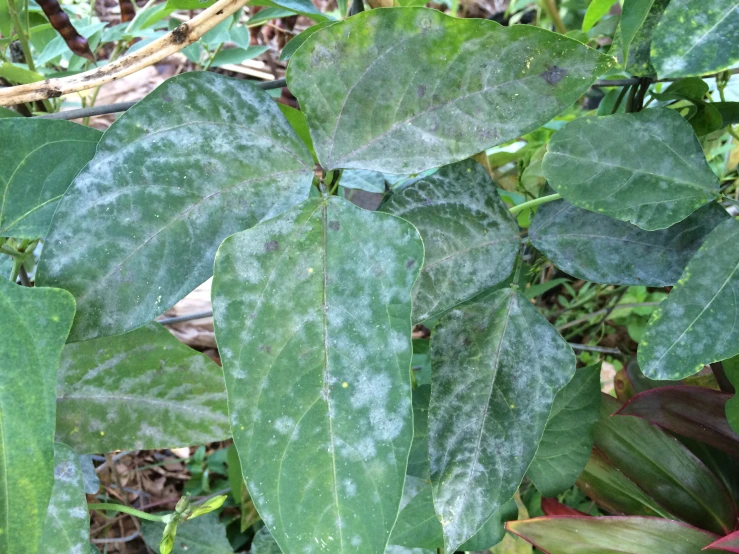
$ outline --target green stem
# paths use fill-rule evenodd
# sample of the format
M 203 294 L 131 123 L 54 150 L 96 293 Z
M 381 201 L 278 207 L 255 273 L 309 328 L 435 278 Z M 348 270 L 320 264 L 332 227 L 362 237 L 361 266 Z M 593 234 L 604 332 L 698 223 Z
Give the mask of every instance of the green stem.
M 8 11 L 18 36 L 19 41 L 25 57 L 27 65 L 30 71 L 35 71 L 35 65 L 33 60 L 25 31 L 21 23 L 20 19 L 14 0 L 7 0 Z
M 557 31 L 562 34 L 566 34 L 567 30 L 561 18 L 558 8 L 557 8 L 555 0 L 543 0 L 543 5 L 549 16 L 552 20 Z
M 546 203 L 561 199 L 561 195 L 556 193 L 549 195 L 545 196 L 532 200 L 523 203 L 512 207 L 509 210 L 510 213 L 514 215 L 528 208 L 530 208 Z
M 23 253 L 19 252 L 12 248 L 7 246 L 8 245 L 3 244 L 0 248 L 0 252 L 1 252 L 15 258 L 23 258 L 25 257 Z
M 163 515 L 155 515 L 147 513 L 125 505 L 109 503 L 96 503 L 92 504 L 88 504 L 88 509 L 93 510 L 116 511 L 128 514 L 144 520 L 167 523 L 172 515 L 170 513 Z

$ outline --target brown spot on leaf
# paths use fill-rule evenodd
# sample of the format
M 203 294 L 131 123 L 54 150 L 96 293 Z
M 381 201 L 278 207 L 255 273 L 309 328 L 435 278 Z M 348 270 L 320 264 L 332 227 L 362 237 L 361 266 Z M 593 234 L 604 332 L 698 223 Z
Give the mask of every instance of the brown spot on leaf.
M 406 262 L 405 267 L 408 269 L 410 269 L 415 265 L 416 261 L 417 260 L 412 259 L 408 259 Z
M 335 220 L 334 221 L 330 221 L 328 224 L 329 229 L 333 230 L 334 231 L 338 231 L 340 228 L 340 222 Z
M 260 351 L 268 353 L 268 354 L 271 353 L 272 349 L 270 345 L 260 345 L 258 348 Z
M 271 252 L 275 251 L 279 249 L 279 245 L 278 241 L 274 240 L 270 240 L 272 241 L 269 241 L 264 244 L 264 248 L 265 252 Z
M 568 71 L 567 69 L 561 68 L 555 65 L 556 66 L 552 66 L 545 71 L 539 75 L 549 84 L 555 86 L 567 75 Z
M 425 95 L 427 90 L 425 85 L 418 85 L 417 90 L 417 94 L 418 98 L 423 98 Z

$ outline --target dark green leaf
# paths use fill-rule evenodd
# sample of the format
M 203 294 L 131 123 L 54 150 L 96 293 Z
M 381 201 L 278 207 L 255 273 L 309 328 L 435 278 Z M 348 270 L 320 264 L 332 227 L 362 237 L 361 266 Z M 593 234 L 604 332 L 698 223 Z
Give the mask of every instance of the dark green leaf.
M 610 59 L 568 38 L 528 25 L 505 27 L 483 19 L 457 19 L 427 8 L 397 8 L 366 11 L 313 34 L 293 56 L 286 75 L 292 92 L 298 97 L 308 119 L 319 159 L 326 169 L 343 168 L 369 169 L 389 173 L 414 173 L 467 158 L 486 148 L 517 137 L 539 127 L 573 103 L 608 66 Z
M 375 193 L 385 193 L 385 181 L 384 174 L 378 172 L 366 170 L 343 170 L 340 181 L 340 185 L 345 188 L 362 190 Z
M 723 126 L 734 125 L 739 124 L 739 102 L 713 102 L 711 105 L 718 110 L 722 117 L 722 122 Z
M 704 80 L 697 78 L 682 79 L 672 83 L 660 93 L 651 92 L 651 95 L 658 100 L 663 101 L 677 100 L 684 99 L 698 102 L 702 101 L 709 90 L 709 86 Z
M 70 338 L 71 342 L 125 332 L 150 321 L 209 277 L 216 249 L 224 238 L 285 210 L 308 197 L 314 169 L 310 154 L 267 93 L 242 80 L 235 80 L 211 73 L 192 72 L 169 79 L 123 115 L 105 132 L 94 158 L 67 191 L 54 216 L 36 282 L 66 288 L 76 296 L 78 311 Z
M 225 526 L 220 523 L 217 514 L 209 514 L 184 522 L 178 526 L 172 554 L 232 554 L 233 550 L 226 536 Z M 159 544 L 162 538 L 164 525 L 154 522 L 142 520 L 141 524 L 143 537 L 146 543 L 156 554 L 160 554 Z
M 719 533 L 729 532 L 734 526 L 736 507 L 723 486 L 707 468 L 675 438 L 640 418 L 610 416 L 621 407 L 621 403 L 609 396 L 602 395 L 601 413 L 600 420 L 595 427 L 595 444 L 615 466 L 660 505 L 688 523 Z
M 658 108 L 635 113 L 617 114 L 605 117 L 589 117 L 572 121 L 551 138 L 543 163 L 544 173 L 552 187 L 571 203 L 579 207 L 632 223 L 646 230 L 656 230 L 668 227 L 684 219 L 701 206 L 717 198 L 719 193 L 718 180 L 708 166 L 702 148 L 689 124 L 673 110 Z M 609 136 L 629 137 L 622 141 L 604 140 Z
M 250 5 L 271 7 L 276 8 L 283 8 L 308 17 L 318 22 L 330 21 L 328 17 L 315 7 L 311 0 L 253 0 Z M 249 21 L 250 25 L 254 21 L 250 19 Z
M 267 527 L 262 526 L 255 534 L 250 551 L 251 554 L 282 554 L 282 552 L 274 538 L 271 536 Z
M 57 443 L 54 446 L 54 482 L 51 496 L 46 513 L 46 519 L 41 540 L 39 554 L 63 554 L 84 553 L 89 546 L 90 522 L 79 456 L 68 445 Z
M 475 534 L 489 517 L 513 496 L 536 452 L 557 392 L 567 384 L 575 372 L 575 358 L 573 352 L 556 331 L 524 296 L 511 289 L 497 291 L 484 300 L 467 303 L 442 317 L 436 327 L 432 340 L 432 382 L 429 412 L 429 448 L 435 509 L 444 526 L 446 550 L 450 552 Z
M 628 54 L 629 48 L 637 32 L 644 23 L 655 0 L 624 0 L 622 8 L 622 14 L 620 19 L 621 43 L 624 61 L 628 61 Z
M 279 57 L 279 61 L 288 61 L 299 47 L 315 32 L 335 22 L 333 21 L 325 21 L 309 27 L 293 38 L 283 47 Z
M 597 213 L 580 209 L 563 200 L 542 205 L 537 212 L 529 231 L 529 237 L 533 245 L 550 259 L 558 267 L 572 276 L 597 283 L 631 285 L 660 286 L 675 285 L 685 267 L 710 232 L 720 223 L 728 219 L 729 215 L 718 203 L 712 203 L 699 209 L 682 221 L 667 229 L 655 231 L 646 231 L 634 225 Z
M 577 486 L 597 504 L 606 511 L 613 514 L 655 517 L 675 518 L 640 489 L 637 485 L 614 466 L 596 447 L 577 481 Z
M 679 522 L 663 519 L 636 517 L 610 517 L 561 516 L 557 517 L 545 517 L 507 523 L 507 529 L 530 542 L 538 548 L 550 554 L 653 554 L 660 553 L 681 554 L 700 554 L 701 550 L 718 538 L 711 533 Z
M 650 57 L 650 52 L 652 41 L 652 36 L 666 8 L 669 4 L 671 0 L 652 0 L 651 6 L 646 17 L 640 27 L 637 28 L 630 44 L 628 44 L 628 61 L 624 64 L 627 71 L 631 74 L 638 77 L 656 77 L 656 72 L 652 64 Z M 622 40 L 620 34 L 623 30 L 623 26 L 619 28 L 614 39 L 614 48 L 617 48 L 617 44 Z M 635 3 L 649 3 L 649 0 L 635 0 Z
M 0 118 L 21 117 L 22 117 L 22 115 L 16 111 L 4 107 L 0 107 Z M 0 0 L 0 10 L 2 9 L 1 6 L 3 0 Z
M 96 145 L 102 135 L 100 131 L 69 122 L 22 118 L 5 118 L 0 121 L 0 140 L 4 145 L 0 152 L 0 236 L 9 236 L 32 239 L 44 237 L 59 200 L 76 175 L 94 155 Z
M 438 172 L 423 178 L 393 194 L 381 209 L 408 220 L 416 226 L 423 237 L 425 249 L 425 263 L 414 291 L 413 310 L 413 322 L 419 322 L 444 312 L 454 306 L 501 282 L 510 275 L 520 243 L 517 224 L 500 198 L 494 184 L 483 167 L 471 159 L 441 168 Z
M 393 216 L 365 211 L 338 197 L 311 200 L 285 214 L 225 240 L 217 254 L 213 290 L 216 334 L 224 366 L 233 434 L 249 492 L 271 534 L 286 552 L 296 552 L 311 544 L 330 553 L 376 553 L 384 550 L 398 510 L 413 432 L 409 375 L 411 356 L 410 291 L 423 262 L 423 244 L 413 225 Z
M 726 402 L 726 414 L 729 425 L 737 433 L 739 433 L 739 395 L 735 394 Z M 722 366 L 728 379 L 734 387 L 735 391 L 739 391 L 739 357 L 735 357 L 723 361 Z
M 600 363 L 576 371 L 572 379 L 555 397 L 549 417 L 536 454 L 527 472 L 528 476 L 544 497 L 553 497 L 572 487 L 585 466 L 590 455 L 593 443 L 593 426 L 599 419 Z
M 268 50 L 268 46 L 263 46 L 251 46 L 248 48 L 232 48 L 221 50 L 215 57 L 210 67 L 220 67 L 229 64 L 238 64 L 243 62 L 243 61 L 255 58 Z
M 671 0 L 654 32 L 651 48 L 651 58 L 660 78 L 698 76 L 718 72 L 730 67 L 739 60 L 739 41 L 735 40 L 739 33 L 739 2 L 735 0 Z
M 63 350 L 57 380 L 57 440 L 71 445 L 79 452 L 90 453 L 129 449 L 148 449 L 186 446 L 224 440 L 230 436 L 225 389 L 221 369 L 206 356 L 182 344 L 158 323 L 151 323 L 141 328 L 121 335 L 67 345 Z
M 413 411 L 414 431 L 413 440 L 409 457 L 407 471 L 408 475 L 425 479 L 429 479 L 430 473 L 428 447 L 428 410 L 430 398 L 430 385 L 422 385 L 415 389 L 412 394 Z
M 731 247 L 739 238 L 739 223 L 732 219 L 717 226 L 690 261 L 677 284 L 668 297 L 653 313 L 646 328 L 638 350 L 639 365 L 646 376 L 653 379 L 679 380 L 696 373 L 706 364 L 726 359 L 739 354 L 739 328 L 735 324 L 739 309 L 735 289 L 739 281 L 739 250 Z
M 0 373 L 3 377 L 0 392 L 0 472 L 0 552 L 16 554 L 36 553 L 41 536 L 47 508 L 53 485 L 55 405 L 55 377 L 60 354 L 74 315 L 74 299 L 64 290 L 21 287 L 0 278 L 0 334 L 4 339 L 0 348 Z

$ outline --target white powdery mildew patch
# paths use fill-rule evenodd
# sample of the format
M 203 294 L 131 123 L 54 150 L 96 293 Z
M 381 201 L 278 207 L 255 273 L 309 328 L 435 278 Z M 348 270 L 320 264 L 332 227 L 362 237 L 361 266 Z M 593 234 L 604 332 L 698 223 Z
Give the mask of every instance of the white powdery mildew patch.
M 513 495 L 535 453 L 556 392 L 568 382 L 575 370 L 575 359 L 571 350 L 556 332 L 520 294 L 510 290 L 503 290 L 484 300 L 453 311 L 439 321 L 432 343 L 432 390 L 429 411 L 429 447 L 435 508 L 442 522 L 447 548 L 454 549 L 477 532 L 490 515 Z

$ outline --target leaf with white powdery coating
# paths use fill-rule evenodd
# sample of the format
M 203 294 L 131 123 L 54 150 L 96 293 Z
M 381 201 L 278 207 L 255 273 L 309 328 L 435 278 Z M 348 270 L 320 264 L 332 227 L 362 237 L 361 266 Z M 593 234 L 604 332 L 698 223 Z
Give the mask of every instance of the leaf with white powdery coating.
M 70 337 L 71 342 L 124 333 L 152 320 L 209 277 L 215 252 L 224 238 L 282 212 L 307 198 L 313 175 L 312 157 L 267 93 L 250 84 L 211 73 L 192 72 L 169 79 L 118 119 L 104 134 L 94 158 L 65 193 L 52 222 L 38 272 L 37 283 L 68 289 L 76 298 L 78 311 Z
M 492 514 L 513 496 L 536 452 L 556 395 L 571 379 L 575 371 L 575 355 L 565 341 L 522 294 L 510 289 L 499 291 L 481 301 L 468 303 L 441 318 L 432 337 L 432 391 L 429 412 L 429 447 L 435 507 L 444 529 L 446 551 L 450 552 L 474 534 Z
M 22 118 L 0 120 L 0 140 L 3 144 L 0 154 L 0 235 L 29 239 L 41 238 L 45 236 L 58 202 L 75 177 L 94 155 L 96 146 L 102 135 L 101 131 L 69 122 Z
M 651 58 L 660 78 L 674 78 L 704 75 L 721 71 L 732 67 L 739 59 L 739 41 L 735 40 L 739 32 L 739 0 L 671 0 L 654 32 L 651 48 Z
M 550 415 L 536 454 L 527 472 L 528 476 L 544 497 L 553 497 L 572 487 L 588 461 L 593 444 L 593 427 L 599 418 L 600 363 L 576 371 L 572 379 L 555 397 Z
M 83 453 L 107 452 L 117 450 L 166 448 L 208 443 L 227 439 L 230 435 L 225 387 L 221 369 L 206 356 L 184 345 L 158 323 L 153 322 L 141 328 L 121 335 L 66 345 L 62 353 L 57 379 L 57 419 L 56 438 Z
M 739 315 L 739 302 L 736 288 L 739 284 L 739 251 L 735 246 L 739 238 L 739 222 L 729 219 L 715 228 L 688 264 L 682 276 L 665 301 L 655 310 L 651 316 L 638 349 L 638 361 L 644 375 L 652 379 L 679 380 L 694 374 L 702 369 L 704 365 L 729 358 L 739 354 L 739 328 L 735 324 Z
M 217 341 L 223 361 L 233 433 L 247 487 L 261 517 L 284 552 L 383 553 L 399 508 L 412 436 L 410 375 L 411 347 L 410 293 L 423 261 L 423 244 L 415 228 L 404 220 L 385 214 L 365 211 L 337 197 L 312 200 L 276 218 L 228 238 L 218 250 L 212 293 Z
M 493 182 L 483 167 L 472 159 L 440 168 L 438 172 L 421 179 L 393 194 L 380 210 L 405 218 L 417 227 L 424 241 L 425 249 L 425 262 L 413 293 L 413 322 L 417 323 L 446 311 L 503 281 L 512 271 L 520 241 L 517 223 L 501 199 Z
M 293 56 L 287 72 L 288 82 L 306 114 L 320 162 L 326 169 L 345 168 L 368 169 L 389 173 L 415 173 L 468 158 L 482 150 L 534 130 L 575 102 L 610 64 L 612 59 L 565 37 L 535 27 L 523 25 L 507 27 L 482 19 L 458 19 L 427 8 L 393 8 L 367 11 L 313 33 Z
M 66 554 L 85 553 L 89 546 L 90 522 L 82 472 L 79 456 L 67 445 L 57 442 L 54 446 L 54 483 L 51 496 L 46 514 L 46 520 L 42 535 L 40 552 L 44 554 Z
M 0 477 L 0 552 L 12 554 L 24 554 L 37 551 L 53 486 L 55 406 L 55 378 L 59 357 L 74 316 L 74 300 L 68 292 L 56 289 L 21 287 L 0 278 L 0 335 L 6 338 L 0 348 Z
M 657 108 L 635 113 L 618 114 L 602 117 L 588 117 L 573 121 L 552 136 L 543 163 L 543 171 L 550 185 L 568 201 L 578 207 L 632 223 L 646 230 L 664 229 L 683 220 L 701 206 L 716 199 L 719 194 L 719 181 L 707 164 L 702 148 L 689 123 L 673 109 Z M 603 140 L 609 136 L 629 137 L 629 140 L 616 141 Z
M 675 285 L 685 267 L 710 232 L 719 224 L 729 218 L 728 212 L 716 202 L 702 207 L 682 221 L 664 230 L 646 231 L 634 225 L 600 214 L 578 208 L 563 200 L 544 204 L 539 208 L 529 229 L 529 237 L 533 246 L 546 255 L 556 266 L 574 277 L 602 284 L 661 286 Z

